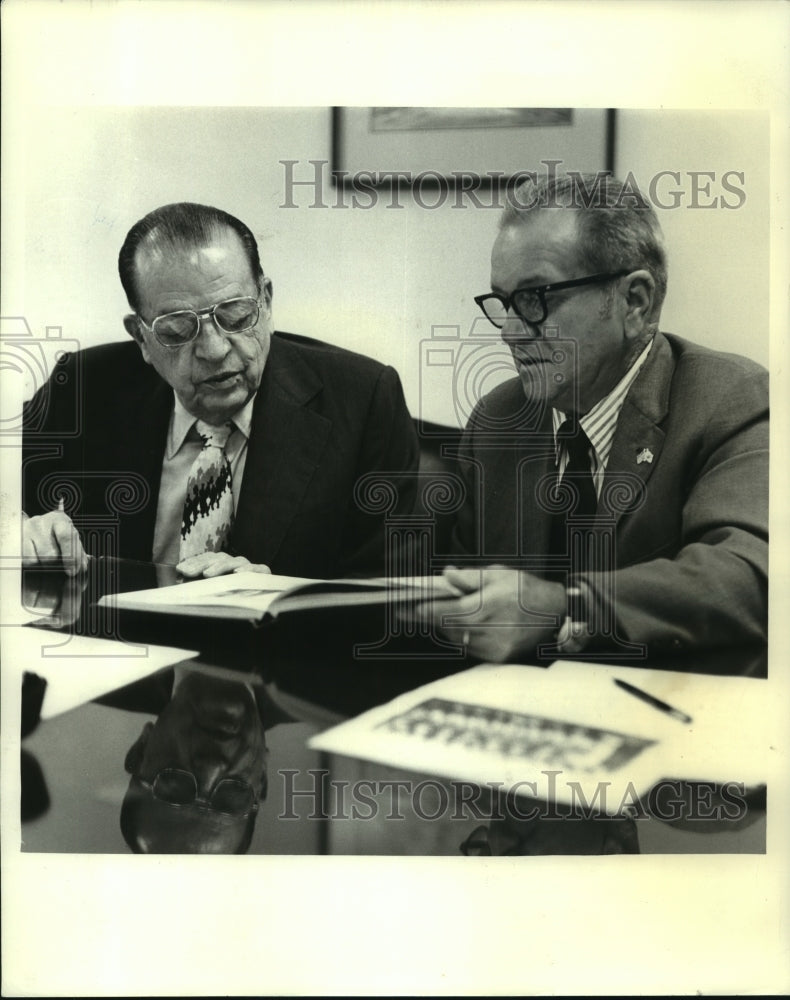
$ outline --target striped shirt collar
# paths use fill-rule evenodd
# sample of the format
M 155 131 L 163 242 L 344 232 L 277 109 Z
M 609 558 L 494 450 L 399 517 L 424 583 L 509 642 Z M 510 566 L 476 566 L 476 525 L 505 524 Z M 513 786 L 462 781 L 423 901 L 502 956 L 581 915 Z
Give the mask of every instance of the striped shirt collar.
M 579 421 L 581 427 L 589 438 L 595 453 L 595 464 L 601 472 L 606 468 L 610 454 L 617 422 L 628 392 L 650 352 L 653 342 L 652 338 L 628 371 L 610 393 L 593 406 Z M 561 452 L 563 450 L 557 440 L 557 433 L 566 418 L 566 414 L 554 408 L 552 412 L 555 444 L 555 462 L 559 465 L 562 457 Z

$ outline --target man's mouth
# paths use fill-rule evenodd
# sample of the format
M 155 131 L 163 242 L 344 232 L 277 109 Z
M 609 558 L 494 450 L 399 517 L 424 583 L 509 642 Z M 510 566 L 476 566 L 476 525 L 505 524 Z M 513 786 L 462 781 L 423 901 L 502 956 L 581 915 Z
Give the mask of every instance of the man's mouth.
M 207 720 L 205 724 L 199 723 L 199 728 L 211 737 L 218 740 L 228 739 L 238 734 L 242 727 L 242 720 L 228 718 L 228 719 Z
M 241 376 L 241 371 L 230 371 L 223 372 L 202 380 L 202 384 L 211 387 L 223 388 L 233 384 L 234 381 Z
M 527 367 L 543 365 L 549 363 L 548 359 L 535 356 L 523 356 L 519 354 L 514 354 L 514 359 L 519 366 Z

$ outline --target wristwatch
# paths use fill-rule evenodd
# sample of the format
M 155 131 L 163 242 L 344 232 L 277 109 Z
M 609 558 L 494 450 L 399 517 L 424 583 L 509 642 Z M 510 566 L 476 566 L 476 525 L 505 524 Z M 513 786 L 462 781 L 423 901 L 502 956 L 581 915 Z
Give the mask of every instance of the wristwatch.
M 561 651 L 567 653 L 577 653 L 582 651 L 588 643 L 591 636 L 589 624 L 586 589 L 583 584 L 571 582 L 566 588 L 566 614 L 557 636 L 557 644 Z

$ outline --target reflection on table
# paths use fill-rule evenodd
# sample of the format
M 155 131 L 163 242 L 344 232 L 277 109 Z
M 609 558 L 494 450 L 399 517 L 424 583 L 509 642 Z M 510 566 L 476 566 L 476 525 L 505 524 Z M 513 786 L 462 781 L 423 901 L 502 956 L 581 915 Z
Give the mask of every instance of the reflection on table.
M 722 791 L 714 787 L 702 797 L 690 783 L 675 783 L 673 812 L 630 820 L 562 819 L 528 824 L 487 790 L 364 761 L 308 750 L 307 739 L 327 726 L 444 675 L 473 665 L 463 654 L 441 654 L 423 637 L 400 636 L 390 658 L 379 653 L 386 626 L 383 609 L 299 613 L 264 627 L 159 614 L 121 613 L 95 605 L 102 594 L 177 583 L 173 568 L 97 558 L 84 579 L 69 580 L 54 569 L 24 573 L 24 606 L 41 613 L 37 628 L 133 643 L 153 643 L 200 650 L 199 657 L 143 678 L 56 717 L 40 722 L 43 682 L 29 674 L 23 683 L 22 810 L 24 851 L 83 852 L 150 851 L 184 853 L 466 855 L 561 853 L 684 852 L 761 852 L 765 850 L 765 789 L 743 789 L 743 809 L 713 822 L 710 808 Z M 764 648 L 726 649 L 699 656 L 650 662 L 652 668 L 764 677 L 767 657 Z M 360 648 L 379 649 L 375 659 L 360 655 Z M 699 819 L 699 801 L 706 802 L 707 818 Z

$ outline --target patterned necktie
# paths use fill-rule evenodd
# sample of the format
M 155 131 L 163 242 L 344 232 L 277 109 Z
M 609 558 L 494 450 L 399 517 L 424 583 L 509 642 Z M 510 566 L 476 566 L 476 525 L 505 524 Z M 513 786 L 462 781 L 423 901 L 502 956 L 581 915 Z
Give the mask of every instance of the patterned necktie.
M 221 551 L 228 537 L 232 526 L 234 510 L 231 486 L 231 468 L 224 446 L 233 428 L 231 422 L 216 428 L 198 420 L 195 426 L 203 441 L 203 445 L 190 470 L 182 519 L 179 560 L 210 551 Z

